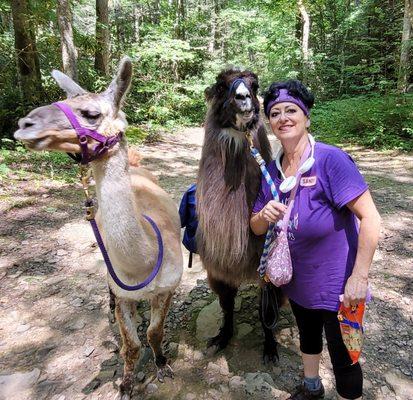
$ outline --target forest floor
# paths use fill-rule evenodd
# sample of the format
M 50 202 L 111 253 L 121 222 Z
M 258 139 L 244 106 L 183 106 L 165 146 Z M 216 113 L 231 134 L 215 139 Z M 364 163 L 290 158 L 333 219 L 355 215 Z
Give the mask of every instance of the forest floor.
M 0 180 L 0 250 L 1 254 L 0 269 L 0 400 L 45 399 L 51 400 L 114 399 L 122 372 L 117 325 L 109 322 L 108 295 L 105 279 L 106 271 L 88 225 L 83 219 L 82 196 L 79 185 L 24 172 L 24 165 L 16 163 L 8 166 L 6 177 Z M 154 365 L 143 334 L 148 322 L 149 311 L 146 303 L 139 304 L 139 331 L 144 347 L 136 371 L 137 381 L 134 399 L 285 399 L 299 381 L 301 371 L 297 332 L 290 311 L 285 309 L 276 334 L 280 345 L 280 362 L 276 365 L 262 365 L 262 335 L 258 317 L 256 287 L 250 286 L 242 287 L 236 302 L 235 335 L 227 349 L 214 357 L 205 354 L 205 338 L 214 334 L 221 320 L 215 296 L 208 287 L 201 264 L 196 257 L 192 270 L 186 267 L 188 253 L 184 250 L 185 262 L 183 281 L 175 295 L 167 321 L 165 346 L 176 378 L 162 384 L 154 380 Z M 397 152 L 347 148 L 355 159 L 368 182 L 383 219 L 381 239 L 371 270 L 372 301 L 368 307 L 365 324 L 366 338 L 361 360 L 365 378 L 365 399 L 413 400 L 413 225 L 413 156 Z M 161 142 L 139 148 L 144 157 L 143 163 L 158 176 L 160 184 L 170 193 L 178 205 L 183 192 L 195 179 L 203 136 L 202 128 L 192 128 L 173 136 L 165 136 Z M 327 399 L 334 399 L 334 381 L 328 356 L 324 350 L 321 371 Z

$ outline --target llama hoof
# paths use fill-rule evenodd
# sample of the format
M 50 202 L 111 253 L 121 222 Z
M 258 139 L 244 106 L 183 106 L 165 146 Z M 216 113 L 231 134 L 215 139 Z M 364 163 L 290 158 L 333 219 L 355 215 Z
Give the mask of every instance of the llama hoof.
M 208 340 L 206 353 L 208 356 L 213 355 L 219 352 L 225 348 L 227 346 L 232 335 L 230 335 L 224 334 L 221 330 L 220 333 L 216 336 Z
M 114 324 L 116 321 L 115 314 L 110 311 L 108 314 L 108 317 L 110 324 Z
M 171 367 L 167 364 L 165 364 L 165 366 L 159 368 L 157 372 L 157 378 L 159 382 L 163 383 L 165 378 L 168 377 L 172 379 L 174 379 L 174 373 Z
M 272 363 L 276 364 L 279 360 L 279 357 L 277 347 L 277 343 L 275 342 L 270 344 L 264 343 L 263 360 L 264 365 L 267 365 Z

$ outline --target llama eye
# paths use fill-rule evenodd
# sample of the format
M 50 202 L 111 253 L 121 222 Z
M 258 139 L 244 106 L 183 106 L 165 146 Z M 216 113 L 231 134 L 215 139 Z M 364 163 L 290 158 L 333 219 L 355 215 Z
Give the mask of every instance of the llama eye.
M 87 110 L 81 110 L 81 112 L 82 116 L 88 119 L 98 119 L 96 118 L 100 117 L 101 113 L 97 111 Z
M 246 97 L 240 94 L 236 94 L 235 97 L 235 99 L 240 100 L 244 100 L 245 98 Z

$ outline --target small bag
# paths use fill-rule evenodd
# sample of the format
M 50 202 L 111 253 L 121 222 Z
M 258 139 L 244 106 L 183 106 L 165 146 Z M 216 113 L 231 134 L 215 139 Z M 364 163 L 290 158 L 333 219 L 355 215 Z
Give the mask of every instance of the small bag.
M 280 228 L 277 233 L 275 225 L 273 231 L 276 236 L 275 240 L 270 244 L 267 261 L 266 275 L 270 282 L 277 287 L 284 285 L 290 282 L 293 274 L 293 270 L 289 246 L 287 234 L 287 231 L 291 213 L 294 206 L 294 200 L 299 184 L 301 175 L 298 171 L 296 178 L 297 182 L 295 186 L 292 190 L 288 202 L 288 206 L 282 221 L 278 225 Z M 308 152 L 308 148 L 304 154 L 305 156 Z
M 300 164 L 296 176 L 296 183 L 289 197 L 287 210 L 281 223 L 281 228 L 278 232 L 275 240 L 273 240 L 273 236 L 275 229 L 274 223 L 269 225 L 266 236 L 263 251 L 258 269 L 261 278 L 265 278 L 277 287 L 288 283 L 292 278 L 293 271 L 287 235 L 289 220 L 294 204 L 294 200 L 300 180 L 301 176 L 300 168 L 310 155 L 311 146 L 307 146 L 302 155 L 300 160 Z M 265 162 L 262 158 L 259 153 L 254 147 L 250 142 L 251 154 L 256 160 L 271 191 L 273 198 L 279 202 L 279 197 L 274 183 L 266 168 Z
M 276 238 L 270 248 L 268 257 L 266 275 L 273 285 L 278 287 L 286 284 L 290 282 L 292 278 L 293 271 L 287 235 L 287 231 L 288 221 L 278 233 Z

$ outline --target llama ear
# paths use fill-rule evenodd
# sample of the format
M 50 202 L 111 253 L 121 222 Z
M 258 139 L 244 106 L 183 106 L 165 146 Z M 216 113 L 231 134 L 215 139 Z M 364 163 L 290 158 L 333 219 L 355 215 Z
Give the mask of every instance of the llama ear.
M 52 76 L 56 81 L 60 88 L 66 92 L 68 98 L 70 98 L 81 95 L 88 93 L 68 76 L 65 74 L 57 70 L 53 70 L 51 74 Z
M 204 92 L 207 102 L 210 102 L 214 97 L 218 97 L 222 96 L 226 93 L 227 89 L 224 82 L 217 82 L 211 86 L 206 88 Z
M 117 74 L 107 89 L 104 94 L 113 104 L 116 110 L 119 110 L 122 102 L 130 86 L 132 77 L 132 63 L 129 57 L 124 57 L 121 61 L 118 70 Z

